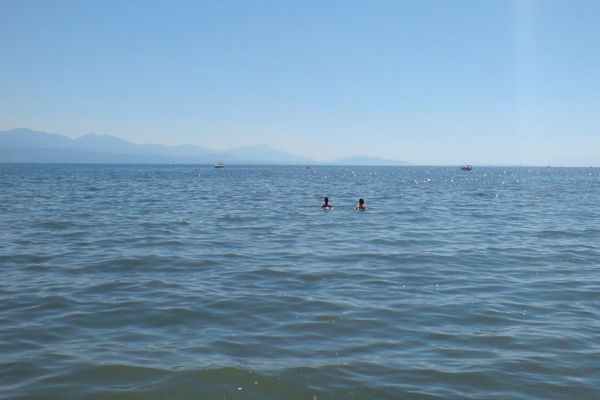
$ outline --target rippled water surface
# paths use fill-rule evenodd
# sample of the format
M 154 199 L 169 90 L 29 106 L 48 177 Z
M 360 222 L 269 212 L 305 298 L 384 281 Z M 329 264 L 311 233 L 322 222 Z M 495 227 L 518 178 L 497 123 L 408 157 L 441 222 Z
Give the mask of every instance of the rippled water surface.
M 200 166 L 0 165 L 0 399 L 599 399 L 600 390 L 600 170 L 556 168 L 476 168 L 471 172 L 439 167 L 312 167 L 227 166 L 223 170 Z M 336 207 L 329 213 L 319 209 L 325 194 Z M 368 212 L 353 211 L 358 197 L 365 197 Z

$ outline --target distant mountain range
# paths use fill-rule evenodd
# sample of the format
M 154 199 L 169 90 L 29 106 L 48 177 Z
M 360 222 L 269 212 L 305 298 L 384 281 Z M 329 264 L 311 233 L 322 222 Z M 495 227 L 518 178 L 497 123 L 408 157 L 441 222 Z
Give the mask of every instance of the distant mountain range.
M 74 139 L 58 134 L 54 134 L 23 128 L 0 131 L 0 162 L 29 163 L 190 163 L 199 164 L 220 161 L 231 164 L 323 164 L 346 165 L 409 165 L 405 162 L 368 157 L 353 157 L 325 163 L 279 151 L 268 145 L 248 146 L 219 151 L 197 146 L 185 145 L 135 144 L 110 135 L 99 135 L 91 133 Z

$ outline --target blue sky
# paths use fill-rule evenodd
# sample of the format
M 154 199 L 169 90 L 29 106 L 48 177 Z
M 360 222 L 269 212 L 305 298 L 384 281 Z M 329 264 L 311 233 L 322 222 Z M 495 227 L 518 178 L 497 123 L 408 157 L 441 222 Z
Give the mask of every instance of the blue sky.
M 322 160 L 358 154 L 404 160 L 419 164 L 463 164 L 600 165 L 600 1 L 521 0 L 517 1 L 217 1 L 55 1 L 1 0 L 0 5 L 0 130 L 25 126 L 75 137 L 90 132 L 111 134 L 137 143 L 194 144 L 217 149 L 256 144 L 268 144 L 285 151 Z

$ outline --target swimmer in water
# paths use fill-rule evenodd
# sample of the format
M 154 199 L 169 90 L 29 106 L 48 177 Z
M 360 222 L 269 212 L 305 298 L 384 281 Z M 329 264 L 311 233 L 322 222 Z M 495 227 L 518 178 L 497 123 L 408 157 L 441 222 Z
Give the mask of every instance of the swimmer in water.
M 355 210 L 358 211 L 366 211 L 367 209 L 366 205 L 365 204 L 364 199 L 360 198 L 357 205 L 356 204 Z
M 328 197 L 324 197 L 324 203 L 321 207 L 321 208 L 326 210 L 330 210 L 334 207 L 333 206 L 329 204 L 329 199 Z

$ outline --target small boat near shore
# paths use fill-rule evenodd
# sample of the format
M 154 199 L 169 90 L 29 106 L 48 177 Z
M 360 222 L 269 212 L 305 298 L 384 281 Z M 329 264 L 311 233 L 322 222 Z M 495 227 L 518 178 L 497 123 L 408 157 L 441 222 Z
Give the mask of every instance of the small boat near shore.
M 213 165 L 214 168 L 224 168 L 224 164 L 220 161 L 216 162 Z
M 470 171 L 472 170 L 472 166 L 468 164 L 461 166 L 461 170 L 466 171 Z

